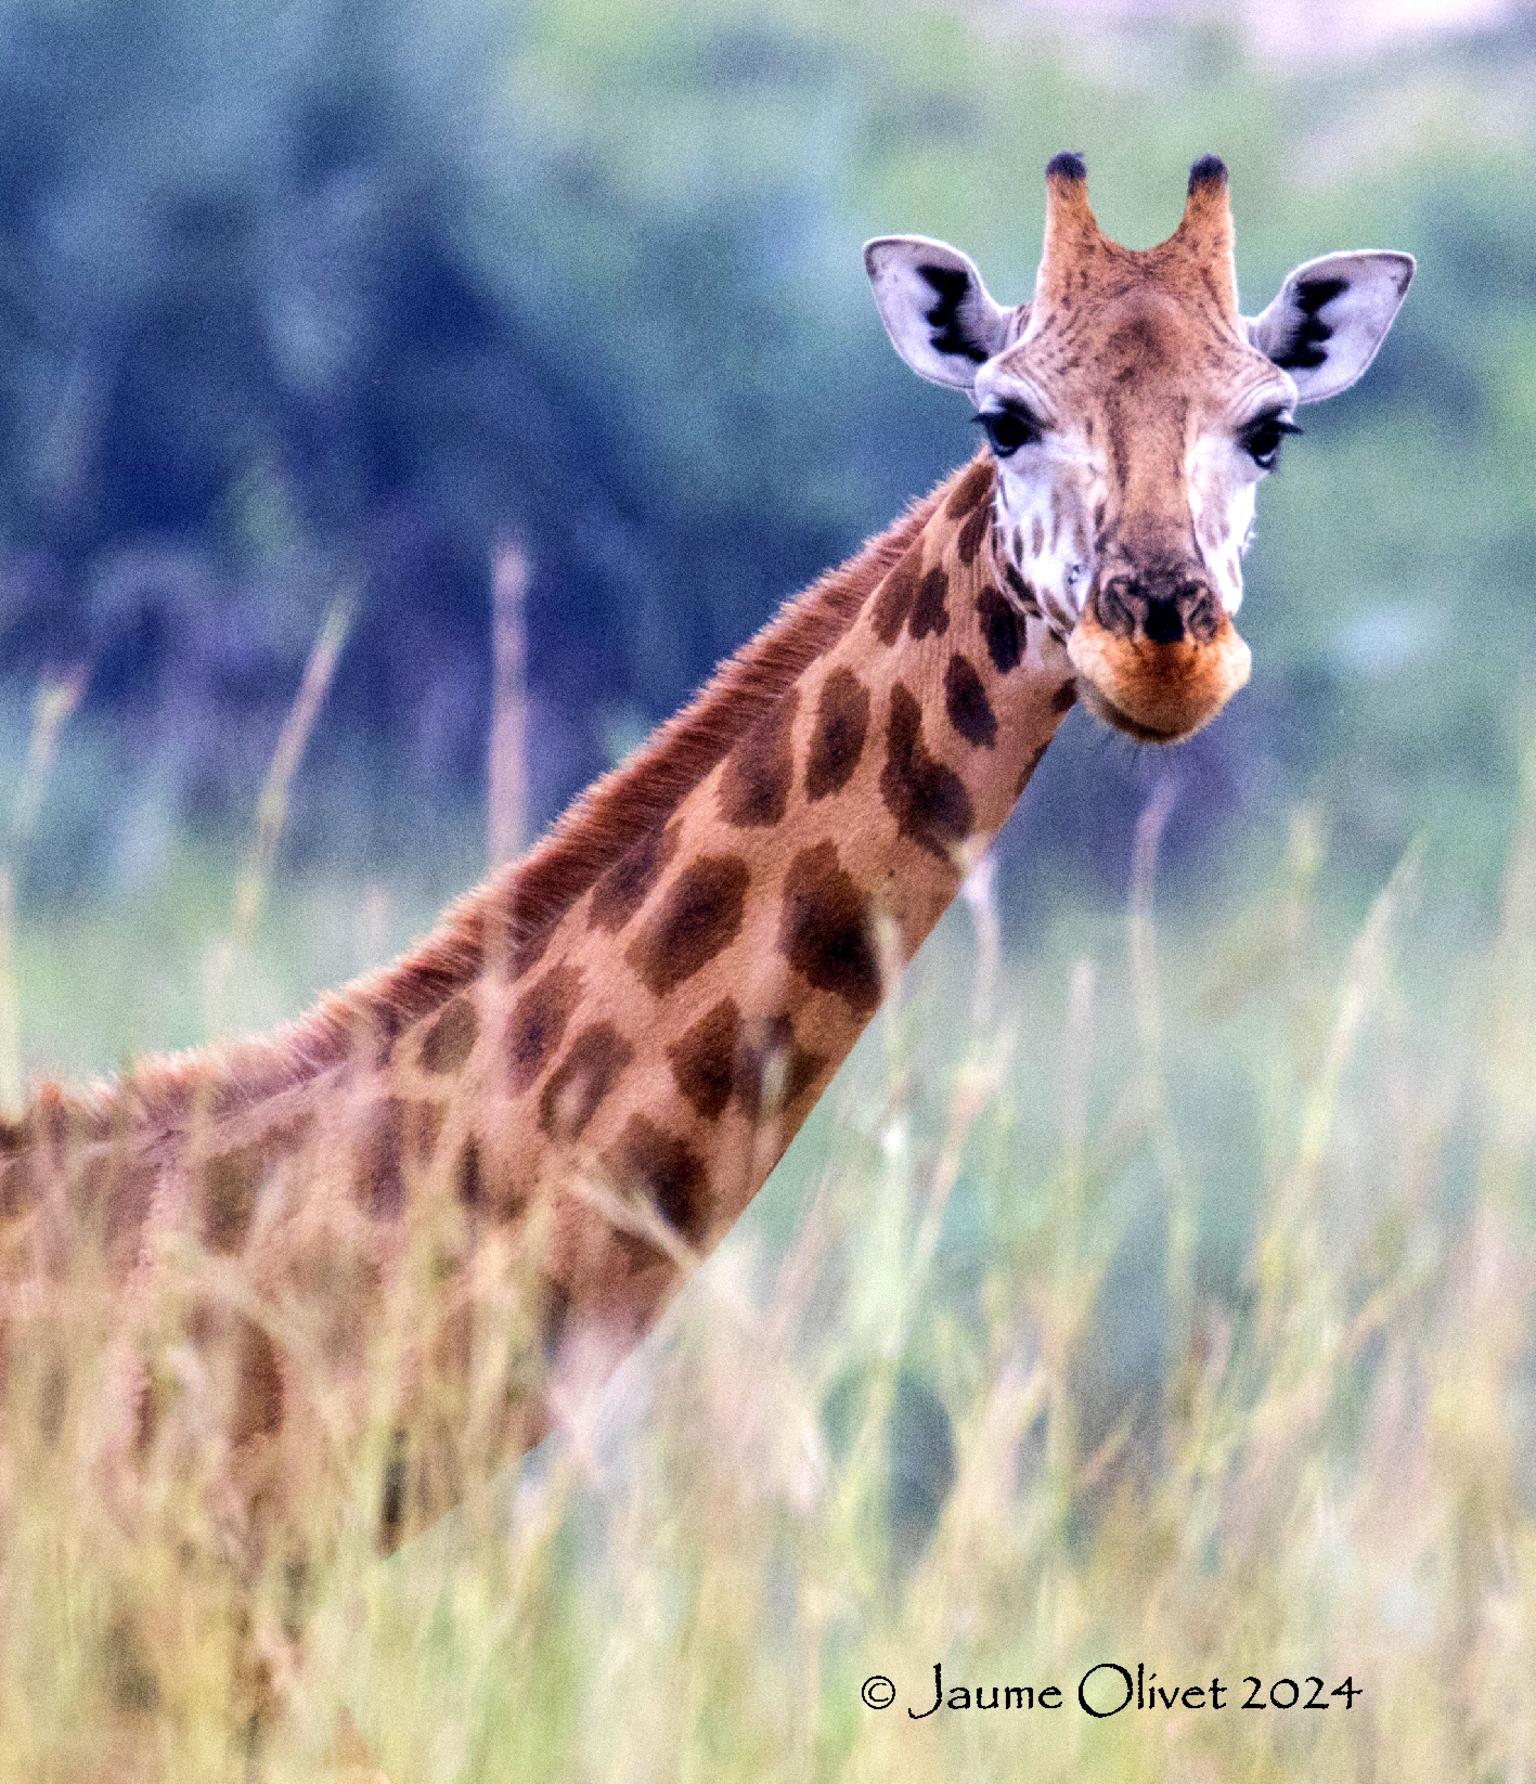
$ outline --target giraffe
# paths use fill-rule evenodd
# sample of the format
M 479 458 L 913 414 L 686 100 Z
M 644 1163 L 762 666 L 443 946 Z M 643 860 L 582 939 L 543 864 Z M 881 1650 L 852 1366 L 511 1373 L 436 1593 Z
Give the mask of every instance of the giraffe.
M 874 300 L 895 349 L 918 375 L 964 392 L 986 439 L 977 454 L 863 550 L 791 602 L 636 754 L 586 793 L 539 847 L 459 901 L 421 945 L 271 1036 L 145 1063 L 113 1083 L 75 1091 L 45 1084 L 0 1136 L 0 1380 L 82 1244 L 96 1247 L 126 1334 L 105 1377 L 117 1387 L 105 1448 L 132 1462 L 179 1442 L 187 1394 L 156 1360 L 157 1300 L 172 1279 L 243 1506 L 269 1508 L 347 1461 L 305 1372 L 348 1380 L 393 1283 L 414 1259 L 429 1291 L 399 1356 L 402 1378 L 468 1381 L 458 1412 L 488 1407 L 500 1457 L 535 1443 L 554 1423 L 564 1384 L 596 1382 L 630 1349 L 763 1183 L 900 972 L 994 839 L 1073 705 L 1140 742 L 1176 743 L 1212 720 L 1248 677 L 1251 657 L 1235 625 L 1258 484 L 1275 463 L 1298 406 L 1345 390 L 1374 358 L 1414 274 L 1411 256 L 1379 250 L 1332 254 L 1299 265 L 1256 318 L 1239 312 L 1226 169 L 1214 156 L 1194 164 L 1178 229 L 1145 251 L 1114 244 L 1095 223 L 1081 158 L 1064 153 L 1047 166 L 1044 250 L 1031 299 L 1000 306 L 966 255 L 926 237 L 878 237 L 864 251 Z M 406 1429 L 384 1472 L 384 1522 L 394 1534 L 452 1497 Z

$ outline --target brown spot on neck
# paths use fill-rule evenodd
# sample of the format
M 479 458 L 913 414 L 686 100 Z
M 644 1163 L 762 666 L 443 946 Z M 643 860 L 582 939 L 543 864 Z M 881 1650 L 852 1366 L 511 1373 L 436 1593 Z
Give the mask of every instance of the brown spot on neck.
M 698 971 L 735 937 L 742 920 L 750 877 L 748 865 L 740 855 L 706 855 L 684 867 L 667 890 L 656 914 L 629 949 L 628 960 L 654 996 L 661 997 Z
M 982 681 L 971 661 L 961 653 L 951 655 L 945 671 L 945 694 L 946 712 L 952 726 L 966 742 L 976 747 L 990 749 L 994 747 L 997 735 L 997 721 Z
M 851 669 L 839 668 L 827 676 L 822 689 L 807 759 L 805 782 L 807 799 L 812 803 L 839 791 L 851 778 L 863 753 L 868 730 L 871 702 L 868 690 Z
M 927 573 L 919 584 L 913 597 L 908 623 L 909 634 L 916 641 L 931 635 L 941 635 L 948 630 L 949 618 L 946 599 L 948 588 L 948 576 L 942 568 L 936 567 Z
M 1032 586 L 1012 563 L 1005 563 L 1002 567 L 1002 576 L 1012 596 L 1011 604 L 1019 615 L 1039 617 L 1041 612 L 1037 594 Z M 1023 639 L 1021 635 L 1019 642 L 1022 650 Z
M 719 788 L 720 813 L 726 822 L 740 828 L 770 827 L 784 818 L 793 781 L 792 729 L 799 703 L 799 688 L 791 688 L 781 697 L 772 710 L 757 722 L 726 759 Z
M 618 1191 L 644 1197 L 662 1219 L 690 1244 L 700 1244 L 709 1226 L 709 1176 L 704 1162 L 691 1146 L 644 1115 L 633 1115 L 602 1163 Z M 650 1256 L 656 1248 L 639 1234 L 626 1231 L 620 1235 L 629 1250 Z
M 600 931 L 615 932 L 623 928 L 637 912 L 675 855 L 678 844 L 676 826 L 659 825 L 638 839 L 598 882 L 592 894 L 591 920 Z
M 961 778 L 929 753 L 922 740 L 922 712 L 919 702 L 904 683 L 897 682 L 892 690 L 887 732 L 888 756 L 880 778 L 881 793 L 902 834 L 958 870 L 954 853 L 974 827 L 972 802 Z
M 686 1031 L 667 1053 L 679 1090 L 696 1111 L 707 1120 L 716 1120 L 723 1114 L 734 1092 L 737 1056 L 741 1037 L 741 1012 L 733 998 L 722 999 Z
M 750 1120 L 756 1123 L 765 1116 L 793 1110 L 829 1069 L 833 1061 L 800 1046 L 791 1017 L 784 1015 L 753 1023 L 744 1034 L 738 1056 L 736 1075 L 738 1097 Z
M 633 1049 L 610 1021 L 592 1024 L 575 1037 L 565 1055 L 548 1080 L 540 1100 L 540 1127 L 550 1138 L 567 1141 L 578 1138 L 633 1057 Z
M 994 586 L 989 585 L 977 597 L 976 607 L 977 615 L 993 666 L 1001 674 L 1007 674 L 1017 668 L 1023 659 L 1026 643 L 1026 622 Z
M 967 567 L 973 563 L 993 524 L 993 509 L 991 503 L 985 501 L 978 504 L 961 529 L 957 539 L 957 552 L 961 563 Z
M 391 1220 L 399 1216 L 404 1200 L 403 1155 L 404 1151 L 403 1104 L 398 1097 L 386 1097 L 379 1102 L 366 1119 L 360 1146 L 360 1166 L 355 1191 L 357 1202 L 376 1221 Z
M 231 1441 L 237 1450 L 282 1428 L 285 1391 L 282 1361 L 274 1340 L 260 1324 L 240 1315 L 233 1406 L 229 1427 Z
M 210 1159 L 204 1169 L 205 1182 L 202 1217 L 202 1241 L 212 1252 L 226 1254 L 238 1252 L 243 1246 L 251 1224 L 263 1180 L 265 1152 L 261 1143 L 254 1143 Z
M 875 596 L 871 613 L 871 624 L 877 638 L 888 647 L 894 645 L 909 614 L 921 579 L 921 545 L 920 541 L 885 577 Z
M 461 995 L 448 1003 L 423 1036 L 419 1053 L 419 1062 L 425 1071 L 435 1074 L 445 1074 L 458 1071 L 469 1057 L 479 1030 L 479 1021 L 473 1001 L 468 995 Z
M 480 1146 L 477 1139 L 471 1135 L 462 1142 L 454 1168 L 454 1191 L 462 1207 L 471 1212 L 480 1210 L 485 1198 L 484 1177 Z
M 582 972 L 570 963 L 557 964 L 527 988 L 515 1004 L 507 1029 L 506 1045 L 510 1086 L 516 1093 L 525 1090 L 538 1078 L 558 1047 L 582 991 Z
M 968 467 L 953 487 L 945 507 L 946 518 L 957 519 L 971 511 L 993 492 L 995 481 L 995 464 L 989 452 L 982 452 Z
M 802 851 L 793 859 L 786 877 L 779 941 L 792 968 L 812 986 L 840 997 L 861 1019 L 873 1014 L 881 999 L 882 986 L 865 895 L 855 880 L 842 868 L 835 844 L 829 839 Z

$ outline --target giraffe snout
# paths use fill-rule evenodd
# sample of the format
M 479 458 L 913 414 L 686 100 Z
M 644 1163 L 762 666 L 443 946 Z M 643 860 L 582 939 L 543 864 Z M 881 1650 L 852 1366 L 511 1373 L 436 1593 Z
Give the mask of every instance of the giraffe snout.
M 1146 567 L 1116 568 L 1098 584 L 1068 642 L 1068 651 L 1079 676 L 1079 690 L 1086 704 L 1106 723 L 1142 741 L 1173 742 L 1188 736 L 1210 720 L 1248 678 L 1251 656 L 1209 580 L 1197 565 L 1175 561 Z
M 1221 629 L 1224 615 L 1218 596 L 1202 572 L 1178 567 L 1145 573 L 1124 572 L 1111 576 L 1101 586 L 1093 603 L 1099 624 L 1114 637 L 1127 639 L 1137 637 L 1158 645 L 1178 644 L 1188 638 L 1198 644 L 1211 642 Z

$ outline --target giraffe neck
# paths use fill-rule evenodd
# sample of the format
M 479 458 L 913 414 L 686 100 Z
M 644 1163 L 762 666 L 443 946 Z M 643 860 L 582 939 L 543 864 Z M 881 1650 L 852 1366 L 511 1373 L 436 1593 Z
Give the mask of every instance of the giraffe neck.
M 314 1281 L 344 1281 L 337 1257 L 377 1258 L 424 1208 L 446 1206 L 459 1223 L 461 1265 L 489 1234 L 529 1236 L 542 1289 L 545 1351 L 555 1358 L 594 1335 L 610 1363 L 640 1336 L 696 1258 L 708 1250 L 761 1186 L 883 998 L 1007 817 L 1075 694 L 1072 667 L 1016 579 L 1001 593 L 991 548 L 994 472 L 985 456 L 958 473 L 860 556 L 791 604 L 637 760 L 598 785 L 530 859 L 465 899 L 418 951 L 269 1040 L 151 1065 L 104 1095 L 43 1094 L 0 1146 L 0 1218 L 22 1214 L 65 1165 L 127 1269 L 153 1254 L 145 1230 L 186 1226 L 216 1254 L 243 1254 L 275 1294 L 312 1299 Z M 270 1434 L 284 1421 L 284 1368 L 267 1341 L 244 1336 L 238 1367 L 238 1430 Z
M 945 484 L 852 601 L 845 623 L 729 736 L 728 746 L 666 814 L 631 844 L 540 938 L 534 961 L 511 961 L 512 985 L 483 999 L 464 1102 L 473 1119 L 455 1138 L 461 1178 L 470 1174 L 504 1215 L 536 1205 L 548 1210 L 548 1271 L 555 1303 L 571 1330 L 602 1330 L 620 1351 L 643 1330 L 694 1257 L 706 1252 L 755 1195 L 882 1000 L 1008 816 L 1075 694 L 1071 666 L 1039 618 L 1022 613 L 1029 592 L 1000 593 L 990 545 L 994 472 L 983 457 Z

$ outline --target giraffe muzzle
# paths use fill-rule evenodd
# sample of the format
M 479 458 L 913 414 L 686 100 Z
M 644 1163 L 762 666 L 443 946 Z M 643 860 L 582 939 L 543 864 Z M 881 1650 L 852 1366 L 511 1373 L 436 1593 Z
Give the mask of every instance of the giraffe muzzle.
M 1251 653 L 1204 576 L 1182 566 L 1173 566 L 1139 574 L 1128 570 L 1105 578 L 1089 600 L 1068 641 L 1068 652 L 1079 677 L 1079 690 L 1085 704 L 1106 723 L 1139 741 L 1169 743 L 1186 739 L 1212 719 L 1250 676 Z

